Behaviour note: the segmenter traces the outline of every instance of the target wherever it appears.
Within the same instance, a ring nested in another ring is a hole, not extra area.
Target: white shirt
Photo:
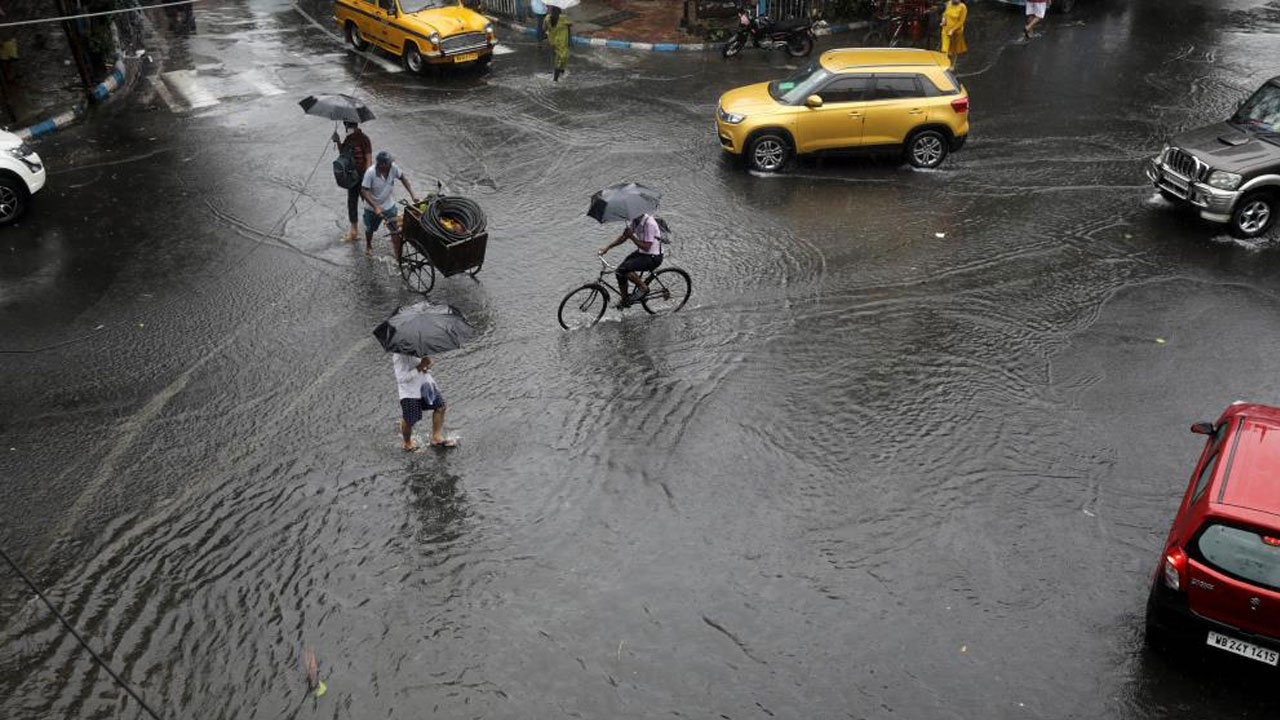
[[[400,399],[412,398],[416,399],[421,398],[421,391],[424,383],[430,382],[434,385],[435,381],[429,373],[424,373],[417,370],[420,359],[416,357],[397,353],[392,353],[392,361]]]
[[[392,205],[392,192],[394,184],[402,175],[397,165],[393,162],[385,178],[377,173],[376,164],[368,168],[364,175],[362,182],[362,187],[369,191],[369,194],[375,202],[385,210]]]
[[[660,230],[656,220],[652,215],[644,214],[632,221],[629,226],[630,230],[639,239],[641,246],[639,250],[643,253],[653,255],[661,255]]]

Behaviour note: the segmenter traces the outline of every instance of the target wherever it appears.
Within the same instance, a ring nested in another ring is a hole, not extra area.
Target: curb
[[[29,140],[53,133],[72,124],[87,114],[89,104],[82,100],[69,110],[19,130],[12,132],[24,140]],[[115,57],[113,69],[105,79],[89,91],[89,95],[96,104],[103,103],[117,90],[126,84],[131,63],[126,63],[124,54],[120,53]]]
[[[690,51],[706,51],[720,48],[722,43],[689,43],[649,42],[611,39],[577,35],[572,35],[571,44],[614,49],[665,52]],[[865,28],[870,25],[865,20],[855,22],[830,25],[815,31],[816,36],[825,36]],[[500,18],[489,16],[492,21],[526,35],[536,35],[536,28]]]

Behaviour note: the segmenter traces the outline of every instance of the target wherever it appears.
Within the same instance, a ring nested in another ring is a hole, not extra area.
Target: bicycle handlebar
[[[602,256],[598,255],[599,260],[606,270],[611,270],[616,269],[616,266],[611,264]]]

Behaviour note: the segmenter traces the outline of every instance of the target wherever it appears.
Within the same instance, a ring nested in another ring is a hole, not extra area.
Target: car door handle
[[[862,112],[858,112],[854,111],[856,112],[850,112],[849,115],[850,117],[859,118],[863,116]]]
[[[916,115],[920,115],[924,114],[924,113],[923,109],[917,108],[909,110],[909,114]]]

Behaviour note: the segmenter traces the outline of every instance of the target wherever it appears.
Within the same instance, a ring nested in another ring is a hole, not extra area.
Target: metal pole
[[[94,84],[91,80],[91,75],[85,59],[85,52],[81,35],[71,20],[65,20],[62,24],[68,39],[69,46],[83,83],[84,88],[87,94]],[[55,0],[59,15],[63,16],[72,15],[67,0]]]

